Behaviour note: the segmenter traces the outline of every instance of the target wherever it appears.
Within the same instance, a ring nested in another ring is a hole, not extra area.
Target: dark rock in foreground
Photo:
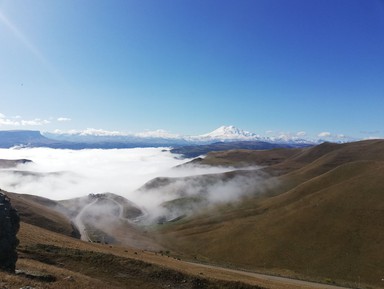
[[[0,192],[0,270],[14,273],[16,265],[17,257],[18,259],[16,248],[19,242],[16,236],[20,226],[20,221],[19,216],[17,212],[11,205],[10,200],[4,193]]]

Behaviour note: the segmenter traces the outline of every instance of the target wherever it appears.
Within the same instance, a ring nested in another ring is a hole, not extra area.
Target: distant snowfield
[[[130,199],[130,194],[148,181],[156,177],[178,177],[211,173],[218,173],[230,170],[230,168],[207,168],[171,169],[190,160],[186,159],[178,159],[165,148],[149,148],[115,149],[106,150],[100,149],[78,150],[70,150],[43,148],[25,148],[21,149],[0,149],[0,159],[29,159],[34,163],[21,165],[14,169],[0,169],[0,188],[7,191],[36,195],[56,200],[66,199],[83,196],[92,193],[100,193],[109,192],[121,195]]]

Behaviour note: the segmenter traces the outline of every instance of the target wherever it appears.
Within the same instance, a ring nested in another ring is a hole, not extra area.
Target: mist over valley
[[[384,148],[382,139],[341,144],[325,143],[316,146],[301,148],[277,148],[269,150],[232,150],[212,152],[195,159],[185,159],[170,152],[169,148],[100,149],[70,150],[40,148],[0,149],[0,186],[11,198],[24,223],[78,239],[85,243],[120,246],[152,252],[172,252],[176,256],[199,262],[210,262],[276,274],[287,267],[294,272],[285,275],[324,282],[324,278],[331,278],[335,284],[350,286],[357,275],[368,284],[378,284],[380,275],[382,234],[376,232],[382,218],[382,176]],[[334,258],[334,251],[345,252],[344,257]],[[371,261],[376,269],[361,265]],[[281,258],[289,252],[291,259]]]

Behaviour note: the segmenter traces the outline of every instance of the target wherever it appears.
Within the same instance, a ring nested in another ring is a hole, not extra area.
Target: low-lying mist
[[[55,200],[61,200],[61,204],[67,207],[66,215],[73,221],[82,236],[83,240],[94,240],[90,232],[103,232],[103,240],[115,240],[115,232],[130,230],[128,226],[158,224],[174,221],[210,208],[218,204],[235,202],[248,195],[262,192],[274,185],[272,180],[256,167],[239,170],[229,167],[214,167],[185,164],[191,159],[182,159],[163,148],[108,149],[69,150],[42,148],[25,148],[21,149],[0,149],[0,159],[27,159],[32,161],[19,164],[13,168],[0,168],[0,188],[7,191],[35,195]],[[134,243],[133,239],[127,239],[128,233],[125,237],[125,242]],[[116,229],[123,224],[126,228],[122,230]]]
[[[69,199],[83,196],[93,193],[99,193],[110,192],[131,199],[131,194],[151,179],[158,177],[178,177],[209,173],[218,173],[230,170],[226,168],[200,168],[186,167],[178,169],[173,168],[190,160],[180,159],[163,148],[108,149],[70,150],[43,148],[24,148],[22,149],[0,149],[0,159],[30,159],[33,163],[20,164],[17,168],[0,170],[0,188],[17,193],[31,194],[57,200]]]
[[[270,178],[260,170],[256,168],[249,168],[246,170],[239,170],[234,172],[211,174],[204,174],[179,178],[157,178],[149,182],[139,190],[134,193],[136,202],[140,204],[146,204],[148,215],[146,221],[152,223],[155,221],[160,223],[173,221],[202,211],[223,203],[233,203],[243,199],[244,197],[261,193],[275,186],[276,181]]]

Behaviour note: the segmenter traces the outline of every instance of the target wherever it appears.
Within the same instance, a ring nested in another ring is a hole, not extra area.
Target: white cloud
[[[327,138],[332,136],[333,135],[329,132],[322,132],[318,134],[318,137]]]
[[[84,130],[74,130],[76,129],[70,130],[65,130],[55,129],[52,133],[59,135],[64,135],[83,136],[128,136],[125,133],[117,131],[111,131],[100,129],[88,128]]]
[[[384,137],[382,136],[369,136],[365,138],[364,139],[364,140],[368,140],[379,139],[384,139]]]
[[[249,175],[243,171],[241,175],[224,179],[220,174],[234,169],[195,166],[190,165],[174,168],[190,160],[181,160],[162,148],[111,149],[66,150],[43,148],[24,148],[22,149],[0,149],[1,158],[16,159],[31,159],[33,163],[20,165],[17,170],[0,169],[0,187],[7,191],[42,196],[50,199],[59,200],[81,197],[91,194],[112,193],[123,196],[135,204],[146,212],[143,223],[150,223],[156,221],[159,216],[169,219],[182,215],[195,213],[202,209],[219,203],[236,201],[248,194],[254,194],[275,185],[275,181],[266,179],[263,173],[258,174],[255,168],[249,168]],[[165,202],[186,197],[191,197],[204,203],[192,202],[190,206],[170,208],[162,205]],[[169,177],[169,184],[155,181],[160,186],[142,186],[157,177]]]
[[[37,118],[33,120],[21,120],[20,122],[22,126],[40,126],[45,125],[50,123],[50,121],[48,120],[44,120]]]
[[[71,118],[64,117],[61,117],[57,118],[57,121],[62,122],[66,122],[71,121]]]
[[[124,196],[133,201],[138,201],[137,196],[133,199],[133,192],[150,180],[156,177],[162,176],[177,177],[189,175],[204,174],[228,171],[228,169],[218,168],[206,168],[198,169],[194,168],[177,170],[171,169],[187,161],[179,159],[169,152],[159,148],[114,149],[106,150],[97,149],[81,150],[68,150],[41,148],[30,148],[28,149],[0,149],[0,156],[7,159],[30,159],[35,163],[22,165],[18,168],[25,173],[18,174],[8,170],[0,170],[0,187],[5,190],[42,196],[53,199],[66,199],[83,196],[92,193],[100,193],[109,192]],[[30,171],[30,176],[25,172]]]
[[[51,123],[49,122],[51,121],[38,118],[37,118],[30,120],[25,120],[20,116],[18,116],[10,118],[1,113],[0,114],[0,126],[40,126],[45,125]]]
[[[300,131],[296,133],[296,136],[301,137],[303,137],[307,135],[308,134],[304,131]]]
[[[10,120],[11,119],[1,118],[0,119],[0,127],[1,125],[8,126],[19,126],[20,124],[19,122]]]
[[[121,132],[117,131],[110,131],[101,129],[87,128],[86,130],[80,131],[78,133],[79,135],[90,136],[118,136],[125,135]]]
[[[139,133],[133,134],[117,131],[111,131],[102,129],[88,128],[84,130],[68,130],[66,131],[57,129],[53,131],[56,134],[62,135],[87,136],[134,136],[138,137],[159,138],[178,138],[181,136],[179,135],[170,133],[164,130],[160,129],[153,131],[147,131]]]

